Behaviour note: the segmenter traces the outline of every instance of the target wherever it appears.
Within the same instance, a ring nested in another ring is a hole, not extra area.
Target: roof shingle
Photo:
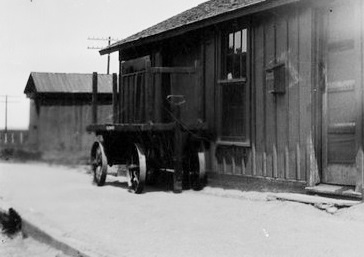
[[[197,6],[172,17],[151,27],[144,30],[129,37],[117,42],[99,52],[103,53],[112,52],[110,50],[123,45],[129,43],[145,38],[153,36],[172,30],[185,26],[187,26],[198,22],[210,18],[229,12],[237,10],[248,6],[267,1],[268,0],[211,0]]]

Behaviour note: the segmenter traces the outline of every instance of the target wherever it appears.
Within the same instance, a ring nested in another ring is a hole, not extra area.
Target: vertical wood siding
[[[312,26],[312,10],[307,8],[299,9],[293,8],[288,10],[273,11],[266,15],[253,18],[251,31],[252,39],[252,102],[252,129],[254,130],[251,147],[225,146],[216,146],[215,150],[216,164],[216,173],[239,174],[288,180],[306,181],[307,177],[306,173],[309,165],[306,161],[307,151],[307,141],[311,139],[312,93]],[[278,63],[284,63],[286,71],[286,94],[273,94],[267,90],[266,75],[266,68]]]

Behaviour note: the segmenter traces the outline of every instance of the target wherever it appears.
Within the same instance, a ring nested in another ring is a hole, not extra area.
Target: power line
[[[101,41],[110,41],[108,40],[113,41],[117,41],[122,40],[118,38],[114,38],[108,37],[104,38],[100,37],[102,38],[90,37],[88,37],[88,40]]]
[[[90,46],[92,47],[88,46],[87,49],[96,50],[100,50],[104,48],[106,47],[102,47],[98,46],[99,47]]]
[[[0,95],[0,97],[14,98],[21,98],[24,96],[16,95]]]
[[[99,41],[106,41],[108,42],[108,46],[110,46],[112,41],[115,42],[121,40],[117,38],[111,38],[110,36],[106,38],[100,37],[102,38],[92,37],[88,37],[88,40]],[[107,74],[111,73],[110,72],[110,54],[108,54],[107,69]],[[92,46],[88,46],[87,49],[95,50],[99,50],[104,48],[106,47],[102,47],[96,46],[97,47]]]
[[[19,98],[22,96],[6,95],[0,95],[0,97],[5,98],[5,100],[0,100],[0,103],[5,103],[5,133],[7,133],[8,127],[7,122],[8,124],[8,104],[19,103],[21,102],[16,100],[10,100],[10,101],[7,99],[11,98]]]

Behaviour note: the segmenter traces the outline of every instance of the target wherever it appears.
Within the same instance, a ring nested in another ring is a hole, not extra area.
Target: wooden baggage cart
[[[206,181],[206,155],[205,150],[208,146],[208,128],[201,118],[203,105],[201,98],[201,82],[198,61],[194,67],[151,67],[149,57],[144,57],[123,64],[119,78],[119,88],[117,81],[117,75],[113,73],[113,124],[97,124],[97,73],[93,77],[93,122],[86,129],[96,134],[98,139],[93,145],[91,151],[91,160],[94,180],[98,186],[104,185],[106,179],[108,166],[117,165],[124,165],[127,174],[128,186],[134,193],[141,193],[146,183],[155,181],[159,174],[165,172],[173,174],[173,192],[181,192],[184,187],[201,189]]]

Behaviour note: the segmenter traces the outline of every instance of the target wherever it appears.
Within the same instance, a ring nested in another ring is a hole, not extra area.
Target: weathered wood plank
[[[285,178],[285,161],[284,163],[285,155],[285,148],[288,144],[288,139],[287,135],[289,134],[288,125],[289,92],[286,88],[286,93],[282,94],[276,95],[276,107],[277,117],[276,121],[277,133],[276,138],[277,136],[277,169],[278,167],[277,176],[279,178]],[[287,17],[281,13],[281,17],[276,21],[276,63],[287,63],[288,49],[288,30]],[[283,78],[285,79],[281,83],[287,84],[287,78]]]
[[[300,59],[299,66],[300,76],[301,78],[299,87],[300,117],[300,139],[301,149],[306,149],[305,147],[301,147],[306,145],[307,139],[311,130],[311,106],[312,100],[311,89],[312,91],[311,75],[312,55],[311,57],[312,35],[312,31],[307,28],[312,28],[312,9],[302,9],[299,18],[299,29],[300,33],[299,46],[299,61]],[[301,176],[298,180],[306,180],[307,178],[308,167],[306,167],[306,162],[305,158],[308,153],[304,154],[301,153]]]
[[[290,166],[289,161],[290,163],[289,153],[288,146],[285,147],[284,163],[284,178],[287,179],[289,178],[289,172]]]
[[[295,176],[298,181],[302,176],[301,175],[301,154],[300,143],[297,143],[296,148],[296,176]]]
[[[360,147],[357,153],[356,158],[356,171],[357,169],[356,179],[355,192],[364,194],[363,193],[363,189],[364,175],[364,153],[362,147]],[[364,200],[364,196],[362,199]]]
[[[267,177],[273,177],[273,161],[272,157],[273,153],[273,147],[276,143],[276,115],[277,117],[276,109],[275,96],[267,91],[265,87],[265,97],[266,101],[265,108],[265,116],[266,124],[265,128],[266,142],[266,150],[268,163],[267,168]],[[265,40],[265,67],[269,67],[270,65],[274,64],[275,60],[275,28],[273,25],[273,19],[267,19],[264,30]]]
[[[256,176],[263,176],[263,153],[261,152],[256,151]]]
[[[246,175],[247,171],[246,172],[247,168],[246,170],[246,164],[244,158],[241,158],[241,173],[242,175]]]
[[[130,122],[129,121],[129,97],[129,89],[128,91],[129,85],[129,78],[125,78],[124,81],[123,86],[124,84],[124,118],[126,123]]]
[[[256,152],[255,143],[254,145],[253,143],[251,152],[252,158],[252,175],[255,176],[257,175],[257,165],[256,160],[257,162],[256,157]]]
[[[261,153],[265,152],[265,98],[264,76],[264,51],[265,53],[264,44],[264,28],[262,24],[258,24],[254,31],[254,49],[255,51],[254,56],[255,58],[253,63],[254,65],[254,86],[253,84],[255,95],[255,124],[255,139],[256,151]],[[259,166],[262,167],[262,165]]]
[[[263,152],[262,167],[263,165],[263,174],[261,174],[265,177],[267,177],[267,159],[266,152]]]
[[[206,114],[206,121],[209,125],[213,131],[215,128],[215,105],[210,103],[215,103],[215,88],[216,74],[215,70],[216,66],[215,49],[215,36],[213,33],[205,42],[205,62],[204,66],[205,72],[205,106],[204,106]]]
[[[288,102],[288,116],[289,124],[288,131],[289,163],[289,171],[287,175],[287,179],[296,179],[297,170],[297,163],[298,161],[296,153],[297,143],[299,143],[300,123],[299,125],[300,120],[299,99],[300,99],[299,92],[300,83],[299,62],[299,35],[300,33],[298,21],[298,11],[295,9],[293,13],[289,16],[288,21],[288,60],[287,64],[288,80],[288,87],[287,92],[289,97]]]
[[[141,92],[140,99],[140,118],[141,122],[145,122],[145,102],[146,86],[145,79],[145,75],[144,73],[141,77],[141,84],[140,88],[141,88],[140,94]]]
[[[342,200],[324,197],[314,196],[299,194],[298,194],[276,193],[278,194],[272,194],[267,198],[270,200],[281,200],[292,201],[309,204],[322,204],[322,203],[339,207],[350,207],[356,205],[360,203],[359,201],[346,200]]]
[[[139,76],[137,75],[136,74],[133,78],[133,111],[133,122],[137,121],[140,122],[138,115],[138,109],[141,107],[139,106],[138,105],[138,101],[137,103],[138,97],[138,89],[139,83],[138,85]]]
[[[134,82],[135,76],[132,76],[130,77],[129,78],[128,88],[129,92],[129,122],[132,123],[133,123],[135,118],[134,113],[135,104],[134,100]]]
[[[147,60],[146,63],[146,100],[146,104],[145,108],[146,112],[146,120],[148,121],[152,121],[154,120],[153,113],[154,102],[153,97],[153,79],[151,71],[151,64],[150,60]]]
[[[205,119],[204,110],[204,98],[205,100],[204,94],[203,75],[201,67],[201,62],[197,60],[195,62],[195,92],[196,92],[195,96],[197,99],[196,105],[197,109],[197,115],[198,119],[203,120]]]
[[[273,145],[273,176],[274,178],[278,178],[278,160],[277,149],[276,145]]]

